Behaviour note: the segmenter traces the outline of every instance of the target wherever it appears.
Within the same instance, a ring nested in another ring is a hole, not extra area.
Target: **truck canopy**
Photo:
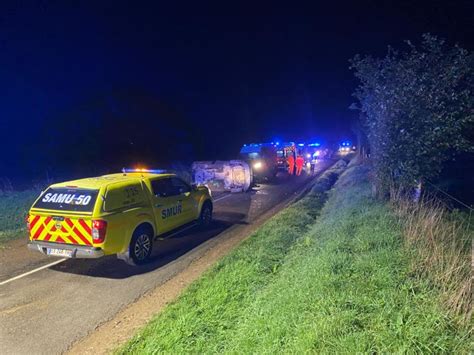
[[[99,191],[98,189],[88,189],[72,187],[50,187],[43,193],[33,206],[34,209],[43,209],[59,211],[78,212],[92,212],[96,202]]]

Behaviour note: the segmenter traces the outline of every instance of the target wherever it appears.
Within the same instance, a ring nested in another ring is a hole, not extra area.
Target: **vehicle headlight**
[[[261,169],[263,166],[262,162],[258,161],[259,162],[255,162],[253,165],[253,168],[257,170]]]

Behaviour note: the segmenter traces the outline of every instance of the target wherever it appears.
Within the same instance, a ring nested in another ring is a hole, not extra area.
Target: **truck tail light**
[[[103,220],[93,220],[92,225],[92,235],[93,243],[103,243],[105,240],[106,233],[107,227],[107,222]]]
[[[31,232],[31,228],[29,220],[30,216],[28,213],[25,218],[25,220],[28,232],[30,233]]]

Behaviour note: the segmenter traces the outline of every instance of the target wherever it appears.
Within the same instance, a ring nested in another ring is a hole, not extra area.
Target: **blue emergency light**
[[[161,169],[147,169],[135,168],[137,169],[129,168],[123,168],[122,171],[124,174],[129,173],[147,173],[158,174],[162,174],[167,172],[167,170]]]

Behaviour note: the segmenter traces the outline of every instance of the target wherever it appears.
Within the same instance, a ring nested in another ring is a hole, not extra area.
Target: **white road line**
[[[62,259],[60,259],[48,264],[37,268],[9,279],[4,281],[0,282],[0,286],[1,286],[8,283],[13,281],[24,277],[36,272],[50,267],[58,264],[68,259],[64,258]]]
[[[231,194],[227,194],[219,198],[214,200],[214,202],[217,202],[231,196]]]
[[[58,264],[68,259],[64,258],[55,261],[51,263],[37,268],[27,272],[1,282],[0,281],[0,286],[4,285],[8,283],[19,279],[34,273],[41,270],[45,269]],[[231,196],[231,194],[227,194],[215,200],[213,202],[217,202]],[[180,232],[181,232],[194,226],[195,225],[193,225],[179,231]],[[174,233],[166,238],[166,239],[173,235],[178,233]]]

